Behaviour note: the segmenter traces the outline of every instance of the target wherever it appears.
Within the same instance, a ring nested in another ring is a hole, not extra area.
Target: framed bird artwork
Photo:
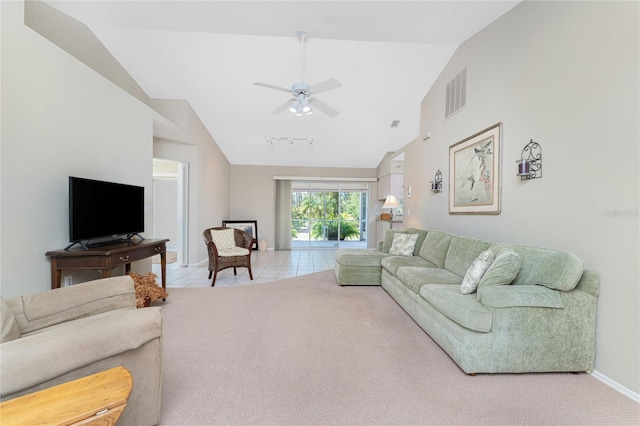
[[[455,144],[449,146],[450,175],[449,198],[449,214],[501,214],[501,151],[502,123],[498,123]]]

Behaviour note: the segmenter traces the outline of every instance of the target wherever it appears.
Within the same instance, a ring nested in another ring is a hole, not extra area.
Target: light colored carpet
[[[640,419],[640,405],[586,374],[507,374],[467,376],[411,319],[381,287],[339,287],[331,270],[276,282],[228,288],[174,288],[163,306],[164,327],[163,387],[161,425],[410,425],[470,425],[474,424],[497,425],[616,425],[637,424]]]

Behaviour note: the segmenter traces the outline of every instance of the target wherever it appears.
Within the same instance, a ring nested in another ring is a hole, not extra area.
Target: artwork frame
[[[258,250],[258,241],[257,220],[222,220],[222,226],[228,228],[234,228],[239,229],[253,236],[254,242],[252,249],[254,250]]]
[[[502,123],[500,122],[454,144],[449,147],[449,214],[489,214],[496,215],[501,213],[501,175]]]

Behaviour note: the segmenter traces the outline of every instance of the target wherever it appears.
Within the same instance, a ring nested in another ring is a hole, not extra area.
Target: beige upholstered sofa
[[[1,300],[0,393],[3,401],[118,366],[124,366],[132,373],[134,384],[127,406],[119,421],[119,425],[153,425],[159,422],[160,410],[162,350],[162,318],[158,307],[136,309],[135,292],[132,279],[128,276],[108,278],[8,300]]]

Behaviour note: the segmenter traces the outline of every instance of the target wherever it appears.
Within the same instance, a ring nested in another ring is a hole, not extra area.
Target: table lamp
[[[389,220],[392,221],[393,217],[393,208],[395,208],[399,207],[399,203],[397,199],[394,195],[388,195],[385,200],[384,205],[383,203],[382,209],[389,209],[390,211],[390,215]]]

